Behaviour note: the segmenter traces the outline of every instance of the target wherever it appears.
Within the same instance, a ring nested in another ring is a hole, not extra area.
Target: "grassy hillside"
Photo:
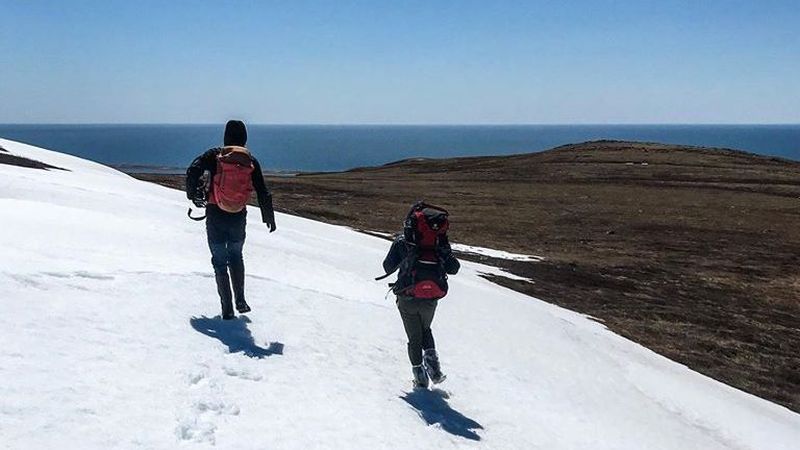
[[[547,152],[511,156],[402,161],[380,167],[268,179],[279,210],[367,230],[398,231],[408,206],[418,198],[449,208],[452,216],[452,238],[457,242],[543,256],[542,262],[489,261],[533,280],[533,284],[497,278],[498,283],[600,319],[611,329],[696,370],[747,391],[800,411],[800,303],[800,163],[729,150],[691,148],[657,144],[601,141],[560,147]],[[181,177],[142,176],[146,179],[180,188]]]

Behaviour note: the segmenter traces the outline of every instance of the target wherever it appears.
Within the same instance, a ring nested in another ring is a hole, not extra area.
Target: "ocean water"
[[[248,146],[257,157],[265,170],[284,171],[336,171],[362,166],[378,165],[410,157],[438,157],[496,155],[541,151],[560,145],[600,139],[630,140],[731,148],[762,154],[800,160],[800,125],[535,125],[491,126],[353,126],[298,125],[248,125]],[[207,149],[221,144],[224,124],[214,125],[0,125],[0,137],[61,151],[106,164],[148,166],[151,170],[182,171],[196,155]]]

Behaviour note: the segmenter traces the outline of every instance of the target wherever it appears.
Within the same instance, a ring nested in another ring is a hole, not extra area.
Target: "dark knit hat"
[[[247,133],[245,125],[241,120],[229,120],[226,125],[224,135],[224,146],[245,146],[247,139]]]

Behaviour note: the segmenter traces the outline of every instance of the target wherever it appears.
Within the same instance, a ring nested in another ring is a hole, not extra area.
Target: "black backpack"
[[[439,250],[439,246],[442,241],[446,242],[449,225],[448,212],[443,208],[418,201],[410,210],[404,222],[404,238],[406,245],[407,255],[400,267],[400,274],[397,282],[392,287],[395,294],[417,298],[434,300],[443,298],[448,292],[447,276]]]

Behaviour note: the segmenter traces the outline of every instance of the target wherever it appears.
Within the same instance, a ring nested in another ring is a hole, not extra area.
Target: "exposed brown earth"
[[[366,230],[397,232],[410,203],[422,198],[450,209],[453,241],[545,257],[542,262],[487,261],[533,280],[533,284],[496,278],[500,284],[602,320],[610,329],[697,371],[800,412],[800,163],[729,150],[692,148],[655,144],[601,141],[561,147],[546,152],[511,156],[408,161],[344,172],[268,178],[278,210]],[[182,177],[140,175],[144,179],[182,188]]]
[[[11,165],[21,167],[47,170],[51,169],[62,170],[66,170],[61,168],[38,161],[10,154],[7,150],[0,146],[0,164]]]

